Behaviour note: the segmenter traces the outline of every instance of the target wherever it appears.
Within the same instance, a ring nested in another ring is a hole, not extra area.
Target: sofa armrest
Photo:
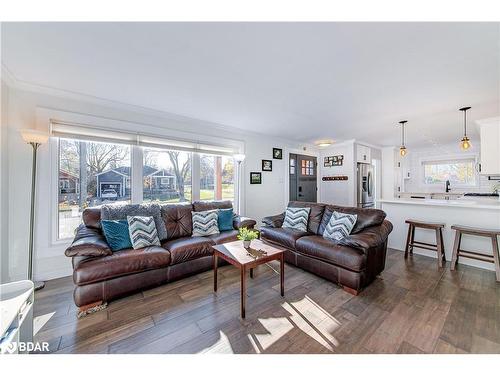
[[[82,224],[77,228],[75,237],[72,243],[65,251],[65,255],[69,257],[80,256],[100,256],[111,255],[112,251],[106,241],[105,237],[99,229],[88,227]]]
[[[392,223],[385,219],[381,225],[374,226],[367,228],[360,232],[356,234],[352,234],[340,240],[339,244],[364,250],[382,245],[387,241],[389,235],[393,228]]]
[[[285,216],[285,213],[281,213],[276,215],[264,217],[261,222],[266,226],[271,227],[278,228],[282,227]]]
[[[248,228],[253,229],[256,224],[256,221],[252,219],[247,217],[243,217],[238,215],[234,215],[233,220],[233,225],[234,229],[238,230],[241,228]]]

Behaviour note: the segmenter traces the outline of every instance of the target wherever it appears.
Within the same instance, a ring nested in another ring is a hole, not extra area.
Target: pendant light
[[[407,153],[408,152],[406,147],[405,146],[405,124],[409,121],[403,120],[398,123],[401,124],[401,140],[402,138],[400,149],[399,147],[399,152],[402,157],[404,157]]]
[[[464,115],[464,135],[462,139],[461,140],[460,146],[464,151],[469,149],[471,146],[471,144],[469,139],[467,136],[467,127],[466,129],[467,122],[466,111],[472,108],[470,107],[464,107],[459,109],[461,111],[463,111]]]

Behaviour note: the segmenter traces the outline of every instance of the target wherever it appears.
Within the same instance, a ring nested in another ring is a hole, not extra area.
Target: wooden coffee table
[[[219,245],[212,246],[214,250],[213,258],[214,264],[214,292],[217,292],[217,265],[219,257],[240,269],[241,287],[241,318],[245,318],[246,288],[246,271],[250,270],[250,277],[253,278],[253,269],[259,265],[267,263],[274,260],[280,260],[280,276],[281,296],[284,296],[284,255],[285,249],[270,245],[259,240],[252,240],[251,247],[248,251],[243,246],[243,241],[235,241]]]

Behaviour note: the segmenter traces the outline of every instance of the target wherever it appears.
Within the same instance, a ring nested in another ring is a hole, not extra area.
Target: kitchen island
[[[382,199],[377,202],[379,207],[387,213],[387,219],[392,222],[394,229],[389,238],[388,247],[402,251],[405,249],[408,226],[404,220],[411,219],[432,222],[440,222],[446,225],[443,231],[443,237],[447,262],[450,261],[453,247],[454,233],[450,226],[455,224],[487,229],[500,229],[500,199],[480,199],[476,200],[460,199],[451,200],[431,199],[394,199]],[[471,250],[491,254],[491,242],[488,238],[464,236],[462,240],[462,249]],[[429,230],[417,229],[414,236],[419,241],[431,243],[435,243],[435,233]],[[466,264],[490,270],[494,270],[493,264],[460,257],[459,263]],[[437,258],[436,252],[415,248],[414,253]]]

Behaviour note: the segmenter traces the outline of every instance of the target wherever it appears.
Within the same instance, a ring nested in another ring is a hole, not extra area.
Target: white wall
[[[237,130],[219,125],[149,110],[83,98],[69,98],[62,95],[49,95],[10,87],[8,101],[2,99],[2,108],[7,107],[9,115],[7,128],[2,128],[2,142],[6,142],[6,147],[2,147],[2,162],[7,159],[8,171],[8,190],[1,189],[2,198],[9,201],[8,212],[2,211],[2,221],[7,220],[10,224],[8,228],[8,258],[11,281],[25,278],[26,272],[28,241],[31,156],[31,148],[22,141],[18,130],[22,128],[33,128],[48,129],[48,121],[40,121],[40,112],[46,109],[69,112],[77,116],[81,114],[102,118],[103,122],[118,120],[157,130],[162,136],[178,132],[190,133],[197,140],[212,137],[221,137],[243,142],[246,159],[243,165],[242,184],[243,199],[241,212],[260,221],[262,217],[284,211],[288,198],[288,153],[303,149],[303,145],[281,139],[276,139],[254,133]],[[51,213],[50,196],[53,192],[50,187],[52,167],[48,144],[40,147],[37,183],[37,211],[35,235],[35,278],[44,280],[69,275],[71,271],[70,259],[62,255],[67,243],[53,243],[51,235]],[[261,159],[272,159],[272,147],[283,148],[284,160],[273,160],[273,172],[263,172],[263,185],[249,185],[249,171],[261,171]]]
[[[354,140],[333,145],[322,150],[318,161],[320,173],[320,177],[344,175],[349,179],[345,181],[321,181],[320,198],[320,202],[345,206],[352,206],[356,204],[355,187],[356,175],[354,153]],[[329,156],[334,156],[337,155],[344,155],[343,166],[324,167],[324,157]]]
[[[0,109],[1,113],[0,120],[0,283],[3,283],[9,280],[9,267],[8,234],[9,223],[8,218],[8,172],[8,149],[7,136],[9,89],[7,85],[2,82],[1,84],[0,97],[1,106]]]
[[[381,152],[382,162],[382,192],[381,197],[384,199],[394,199],[396,173],[395,172],[395,147],[384,147]]]

